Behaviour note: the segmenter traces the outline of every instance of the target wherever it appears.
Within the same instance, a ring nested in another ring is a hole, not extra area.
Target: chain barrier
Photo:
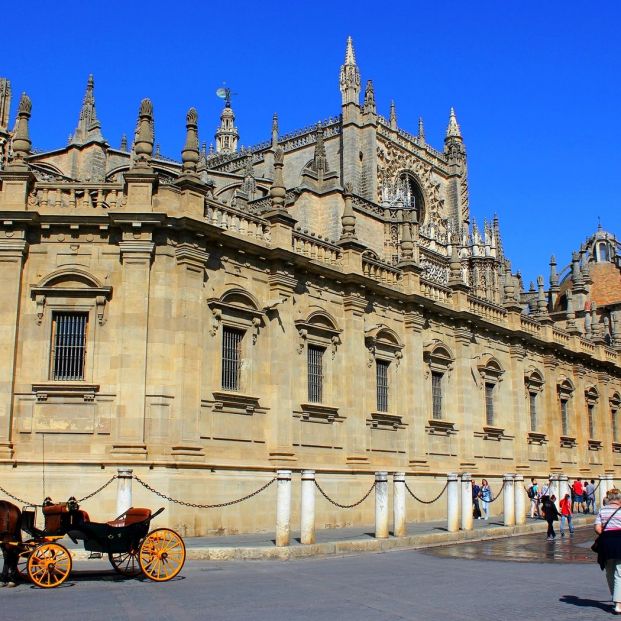
[[[446,490],[448,486],[448,480],[440,492],[436,497],[431,500],[424,500],[416,496],[412,490],[405,481],[405,487],[409,494],[417,501],[423,504],[431,504],[435,502],[443,495]]]
[[[105,483],[100,487],[90,494],[84,497],[76,500],[79,504],[93,497],[107,487],[115,480],[119,477],[115,475],[114,475]]]
[[[218,508],[229,506],[245,501],[257,495],[266,489],[276,481],[277,477],[272,478],[270,481],[251,493],[241,498],[226,502],[213,504],[204,504],[185,502],[166,495],[158,491],[145,482],[140,479],[137,475],[133,475],[133,478],[146,489],[165,500],[177,504],[193,508],[203,509]]]
[[[32,503],[30,502],[13,495],[6,490],[4,488],[0,487],[0,492],[4,493],[7,496],[23,505],[28,506],[37,507],[41,507],[44,505],[40,504]]]
[[[318,490],[325,499],[332,504],[340,508],[347,509],[353,508],[359,505],[367,499],[375,487],[375,482],[373,482],[367,493],[359,500],[351,504],[341,504],[329,497],[316,480],[315,479],[315,484]]]
[[[503,479],[503,484],[498,492],[492,499],[488,500],[484,500],[481,498],[482,501],[487,503],[490,504],[496,501],[502,494],[505,486],[505,482]]]

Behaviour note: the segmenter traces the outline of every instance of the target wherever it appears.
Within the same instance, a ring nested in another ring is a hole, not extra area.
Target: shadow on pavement
[[[587,599],[572,595],[563,595],[559,600],[559,601],[575,606],[582,607],[586,607],[597,608],[605,611],[610,612],[612,608],[612,604],[603,602],[599,600]]]

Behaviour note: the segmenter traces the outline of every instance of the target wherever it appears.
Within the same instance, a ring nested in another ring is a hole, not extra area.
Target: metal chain
[[[241,498],[223,503],[211,504],[207,504],[191,503],[179,500],[168,496],[156,490],[145,482],[140,479],[137,475],[132,475],[135,480],[149,491],[155,494],[163,499],[173,503],[194,508],[206,509],[230,506],[252,498],[266,489],[276,481],[277,477],[273,478],[263,486],[249,494]]]
[[[100,487],[90,494],[82,498],[76,500],[79,504],[91,498],[100,492],[113,482],[115,480],[118,478],[118,475],[114,475],[105,483]]]
[[[481,498],[482,501],[487,503],[490,504],[496,501],[501,495],[504,489],[505,485],[505,481],[503,481],[503,483],[499,491],[496,496],[492,499],[487,501]]]
[[[4,494],[23,505],[35,507],[41,507],[44,505],[40,504],[32,503],[30,502],[13,495],[6,490],[4,488],[0,487],[0,492],[4,493]]]
[[[446,482],[443,488],[437,496],[431,500],[426,501],[416,496],[407,483],[405,481],[405,486],[410,495],[417,501],[423,504],[431,504],[437,501],[444,493],[448,486],[448,481]]]
[[[316,480],[315,479],[315,484],[317,488],[323,497],[329,502],[335,506],[340,508],[347,509],[353,508],[359,505],[367,499],[375,487],[375,482],[373,482],[371,486],[364,496],[359,500],[351,504],[341,504],[329,497]]]

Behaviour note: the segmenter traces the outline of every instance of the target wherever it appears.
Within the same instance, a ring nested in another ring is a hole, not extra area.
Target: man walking
[[[577,506],[577,512],[579,512],[581,507],[583,514],[585,511],[584,494],[584,490],[582,482],[578,479],[576,479],[572,486],[574,494],[574,499]]]
[[[584,492],[586,496],[586,512],[589,513],[589,506],[592,513],[596,513],[595,506],[595,483],[592,478],[584,487]]]

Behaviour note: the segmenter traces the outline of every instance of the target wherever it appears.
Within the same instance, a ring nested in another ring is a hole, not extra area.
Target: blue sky
[[[218,2],[188,3],[115,1],[50,3],[34,0],[18,30],[5,39],[0,75],[10,78],[15,95],[25,89],[33,99],[32,136],[35,148],[61,147],[75,127],[88,73],[95,75],[97,109],[107,141],[118,147],[122,133],[132,134],[141,97],[153,99],[156,118],[156,139],[165,155],[177,157],[184,142],[184,114],[190,105],[198,108],[201,140],[212,141],[222,103],[214,93],[224,80],[237,94],[233,102],[243,145],[269,138],[272,113],[279,112],[282,133],[340,113],[338,74],[347,35],[352,35],[363,81],[373,78],[380,113],[387,115],[391,98],[396,100],[399,125],[415,134],[419,115],[424,117],[428,143],[441,149],[450,107],[454,105],[468,151],[471,210],[478,223],[498,213],[507,255],[528,281],[548,272],[549,256],[555,254],[561,267],[569,262],[571,253],[597,226],[599,216],[604,227],[620,235],[621,149],[618,145],[621,43],[621,2],[584,3],[572,0],[537,2],[365,2]]]

